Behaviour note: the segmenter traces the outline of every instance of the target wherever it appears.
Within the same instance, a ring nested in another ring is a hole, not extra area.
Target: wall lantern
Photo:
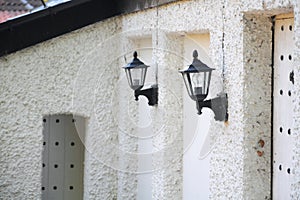
[[[146,76],[148,66],[146,65],[141,61],[137,58],[137,52],[135,51],[133,55],[133,60],[125,66],[123,67],[125,70],[129,86],[134,90],[135,99],[137,102],[139,94],[144,96],[148,98],[148,104],[151,106],[156,105],[158,102],[158,85],[156,84],[151,86],[147,88],[143,88]]]
[[[188,66],[188,68],[179,71],[182,75],[189,95],[196,103],[199,116],[203,107],[207,107],[212,109],[215,115],[215,120],[220,121],[227,121],[228,117],[227,109],[228,105],[227,98],[227,94],[221,94],[217,97],[209,100],[205,100],[209,92],[210,82],[211,78],[211,74],[214,69],[209,67],[198,59],[198,52],[194,49],[193,56],[194,58],[192,64]]]

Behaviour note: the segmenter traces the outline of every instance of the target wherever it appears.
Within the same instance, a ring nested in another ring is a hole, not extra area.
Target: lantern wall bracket
[[[147,97],[148,101],[148,105],[153,106],[158,104],[158,85],[156,84],[152,85],[151,86],[146,88],[140,89],[135,90],[134,94],[135,96],[135,100],[138,101],[138,96],[142,95],[146,97]]]
[[[227,95],[226,93],[222,93],[218,95],[218,97],[209,100],[201,101],[196,101],[196,102],[198,113],[200,116],[202,113],[202,108],[205,107],[209,108],[214,112],[215,116],[215,120],[220,121],[227,121],[228,119],[228,104]]]

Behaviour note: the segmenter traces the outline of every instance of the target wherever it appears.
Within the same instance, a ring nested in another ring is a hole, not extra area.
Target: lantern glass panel
[[[209,91],[209,86],[211,74],[211,71],[206,71],[208,72],[189,73],[184,73],[183,75],[186,87],[190,97],[194,100],[202,101],[206,98]]]
[[[147,67],[142,67],[144,68],[135,68],[127,69],[126,72],[128,82],[130,86],[133,90],[141,89],[144,85],[146,72],[147,71]]]
[[[195,99],[194,100],[193,90],[190,89],[192,88],[191,83],[190,74],[188,73],[182,73],[182,74],[186,88],[189,95],[194,101]]]

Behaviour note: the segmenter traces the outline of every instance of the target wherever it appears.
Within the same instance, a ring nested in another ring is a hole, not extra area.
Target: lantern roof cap
[[[204,63],[198,59],[198,54],[197,50],[194,50],[193,52],[193,56],[194,58],[192,64],[188,66],[189,67],[182,70],[181,70],[178,72],[185,73],[193,73],[206,72],[211,71],[216,69],[208,67],[205,63]]]
[[[126,69],[139,68],[145,68],[150,67],[146,65],[141,61],[137,58],[138,55],[136,51],[134,51],[133,56],[134,57],[132,61],[122,68]]]

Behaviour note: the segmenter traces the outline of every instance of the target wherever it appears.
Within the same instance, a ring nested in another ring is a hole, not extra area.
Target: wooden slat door
[[[84,126],[84,118],[78,118],[74,119],[72,115],[53,115],[42,118],[44,127],[43,132],[44,137],[43,146],[44,147],[43,154],[42,189],[42,200],[79,200],[83,198],[83,173],[84,151],[84,146],[77,132],[76,123],[81,127]]]
[[[284,15],[276,17],[275,25],[274,52],[274,93],[273,100],[274,104],[273,117],[273,200],[290,200],[292,171],[292,151],[294,143],[294,139],[292,135],[293,125],[293,105],[292,101],[293,89],[293,51],[295,46],[293,37],[294,27],[294,18],[290,15]]]

